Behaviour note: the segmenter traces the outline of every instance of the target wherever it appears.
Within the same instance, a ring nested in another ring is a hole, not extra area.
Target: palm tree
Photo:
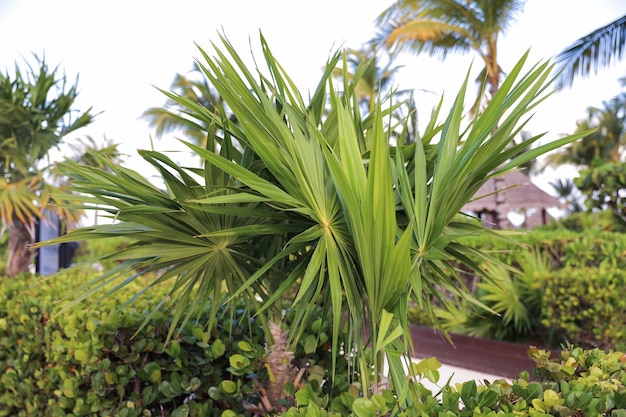
[[[599,67],[607,67],[621,59],[626,47],[626,15],[625,15],[577,40],[557,55],[556,60],[560,74],[556,85],[557,89],[571,87],[576,77],[588,77],[592,71],[596,73]]]
[[[367,45],[359,50],[351,49],[346,50],[346,58],[349,70],[345,81],[354,87],[354,94],[359,103],[363,105],[369,114],[373,111],[378,98],[384,99],[394,93],[394,96],[400,96],[408,94],[408,91],[392,91],[394,78],[398,72],[402,67],[398,66],[392,66],[392,62],[388,61],[384,66],[380,66],[381,62],[381,58],[376,54],[376,50],[371,45]],[[340,63],[335,69],[333,75],[341,81],[344,77],[344,65]]]
[[[182,132],[185,137],[202,147],[207,146],[207,126],[195,122],[185,115],[176,99],[168,96],[165,105],[161,107],[152,107],[145,111],[142,116],[155,130],[156,137],[160,138],[164,135],[176,131]],[[194,63],[189,75],[176,74],[170,87],[171,93],[160,90],[168,95],[172,93],[194,102],[199,106],[209,109],[214,112],[222,111],[223,101],[215,91],[206,81],[197,63]]]
[[[117,164],[123,161],[124,156],[118,148],[119,144],[113,143],[111,139],[105,137],[100,145],[93,137],[89,136],[90,135],[78,139],[78,144],[68,144],[74,153],[73,157],[69,158],[81,165],[92,166],[101,169],[105,169],[106,167],[102,159],[111,161]]]
[[[57,68],[49,69],[44,59],[36,57],[38,69],[28,65],[28,72],[23,72],[17,66],[13,77],[7,73],[0,75],[0,173],[0,216],[3,222],[3,229],[8,225],[10,236],[6,274],[11,277],[28,270],[31,259],[29,245],[33,243],[33,233],[35,221],[41,216],[43,209],[52,208],[51,203],[55,202],[51,195],[59,191],[45,180],[46,167],[40,167],[50,150],[58,146],[66,135],[92,122],[93,117],[90,113],[90,109],[83,113],[78,113],[72,109],[78,93],[76,83],[68,88],[65,75],[59,76]],[[75,214],[70,210],[60,213],[60,217],[69,220],[74,219]]]
[[[192,316],[207,298],[219,298],[225,285],[230,298],[246,296],[250,305],[260,304],[259,316],[289,299],[296,309],[289,337],[292,346],[313,318],[316,305],[322,304],[332,317],[332,353],[349,356],[360,376],[363,398],[355,400],[367,402],[379,385],[384,359],[388,364],[392,385],[404,405],[418,398],[404,368],[411,351],[408,334],[407,311],[410,300],[429,310],[427,300],[448,291],[471,298],[459,285],[456,266],[458,261],[483,274],[485,270],[471,259],[490,262],[490,255],[466,246],[461,239],[471,234],[507,239],[504,235],[476,224],[457,220],[459,212],[485,182],[517,168],[521,164],[584,135],[563,138],[520,154],[521,145],[508,147],[520,125],[544,95],[552,68],[548,63],[540,63],[523,75],[526,56],[515,66],[484,114],[474,118],[466,129],[462,124],[467,78],[443,124],[438,126],[436,113],[417,142],[406,145],[390,145],[393,129],[383,121],[391,113],[378,102],[369,116],[363,118],[352,85],[342,93],[335,91],[332,74],[342,54],[334,54],[308,104],[261,39],[268,75],[258,68],[248,69],[229,41],[222,38],[223,48],[217,47],[213,58],[202,50],[204,74],[238,119],[238,124],[181,96],[172,95],[196,122],[207,124],[210,139],[220,130],[222,146],[214,150],[187,143],[205,161],[203,170],[182,168],[164,155],[151,150],[140,153],[160,171],[168,187],[160,191],[135,171],[111,164],[111,172],[69,164],[72,188],[88,206],[103,204],[121,223],[76,229],[64,237],[48,243],[126,235],[136,242],[110,256],[126,261],[119,269],[100,277],[77,292],[71,306],[112,283],[118,290],[147,271],[158,274],[146,287],[168,282],[172,291],[168,299],[178,307],[173,323]],[[344,323],[348,324],[345,345],[340,343]],[[332,382],[336,371],[336,359],[327,376]],[[230,139],[240,142],[241,150],[233,148]]]
[[[396,53],[405,50],[418,54],[425,53],[445,59],[448,53],[456,52],[465,53],[472,51],[477,52],[485,64],[477,81],[480,85],[479,96],[472,110],[478,110],[484,92],[488,92],[487,100],[495,95],[502,80],[502,69],[498,62],[498,37],[505,33],[517,14],[522,10],[524,1],[520,0],[397,0],[378,16],[376,23],[381,31],[373,41]]]
[[[603,108],[589,107],[587,111],[587,118],[577,121],[575,132],[595,130],[593,133],[547,156],[544,164],[554,166],[569,164],[582,168],[591,168],[607,162],[619,162],[626,140],[626,95],[621,95],[603,103]]]
[[[579,201],[580,192],[577,188],[573,180],[569,179],[557,179],[554,181],[549,183],[552,187],[561,201],[567,204],[569,213],[581,212],[583,211],[583,207]]]

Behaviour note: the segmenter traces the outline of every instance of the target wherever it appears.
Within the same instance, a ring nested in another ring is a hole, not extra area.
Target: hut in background
[[[508,214],[514,212],[524,215],[524,221],[521,227],[528,228],[547,224],[551,218],[548,209],[553,208],[564,208],[563,204],[556,198],[542,190],[531,182],[528,176],[519,171],[513,171],[488,181],[478,190],[474,199],[463,207],[463,212],[472,212],[489,227],[498,229],[513,227],[508,218]]]

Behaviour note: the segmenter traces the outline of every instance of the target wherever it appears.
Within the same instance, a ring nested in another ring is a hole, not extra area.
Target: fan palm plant
[[[436,125],[437,113],[418,140],[409,145],[389,145],[395,128],[384,121],[393,111],[378,101],[373,111],[363,118],[355,94],[356,86],[349,83],[345,65],[344,88],[336,92],[332,72],[341,58],[341,51],[334,54],[308,104],[260,37],[266,68],[249,69],[231,44],[224,37],[211,56],[201,49],[200,68],[235,116],[238,123],[185,97],[166,92],[167,96],[184,107],[186,115],[209,127],[208,134],[219,146],[202,147],[186,142],[204,161],[204,169],[181,168],[159,152],[140,151],[142,156],[160,170],[168,189],[159,191],[135,171],[112,165],[111,172],[70,164],[66,167],[77,203],[83,206],[104,205],[119,222],[73,230],[64,240],[90,239],[108,236],[127,236],[136,242],[112,256],[126,261],[72,295],[71,307],[103,287],[113,286],[109,291],[119,290],[148,270],[158,274],[146,287],[168,282],[172,291],[169,300],[179,306],[174,321],[189,319],[207,297],[221,296],[224,285],[230,298],[245,296],[274,322],[286,298],[296,309],[288,340],[295,343],[320,303],[330,312],[332,323],[332,352],[352,357],[366,397],[379,386],[385,362],[401,405],[412,402],[411,385],[405,369],[411,351],[408,338],[407,309],[411,298],[429,311],[427,300],[445,290],[472,299],[460,285],[454,266],[458,261],[483,274],[480,264],[492,258],[459,242],[459,237],[486,234],[495,238],[509,239],[506,235],[469,222],[458,221],[458,213],[484,182],[583,135],[572,136],[520,153],[521,145],[508,146],[525,122],[526,114],[546,97],[551,66],[542,62],[523,74],[524,55],[481,116],[465,122],[462,117],[467,79],[444,123]],[[338,339],[345,321],[349,340],[341,346]],[[336,361],[328,374],[333,378]]]
[[[623,94],[603,103],[603,108],[589,107],[587,111],[587,118],[577,121],[575,132],[595,130],[596,131],[579,140],[547,156],[545,162],[546,166],[555,166],[569,164],[582,168],[591,168],[606,163],[615,163],[621,160],[626,140],[626,96]]]

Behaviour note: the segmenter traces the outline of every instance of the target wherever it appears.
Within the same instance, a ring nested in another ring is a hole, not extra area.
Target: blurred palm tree
[[[344,70],[344,64],[339,64],[334,70],[332,75],[341,81],[345,76],[346,85],[351,85],[354,90],[354,95],[360,105],[364,106],[365,111],[370,114],[374,109],[378,98],[383,99],[388,98],[393,94],[401,97],[410,93],[407,91],[392,91],[394,78],[402,67],[400,66],[392,66],[392,62],[389,59],[384,66],[381,66],[382,59],[376,54],[376,50],[370,46],[364,46],[361,50],[351,49],[346,50],[345,55],[349,70],[346,74]]]
[[[488,100],[496,94],[502,80],[503,72],[498,62],[498,37],[505,32],[523,7],[523,0],[396,0],[392,5],[381,13],[375,22],[381,31],[375,38],[374,42],[395,53],[406,50],[417,54],[425,53],[445,59],[448,53],[458,52],[465,53],[472,51],[477,52],[484,63],[484,67],[477,79],[479,86],[479,95],[471,111],[478,111],[483,100]]]
[[[556,84],[557,89],[571,87],[576,77],[588,77],[592,71],[596,73],[599,68],[609,66],[621,60],[626,46],[626,15],[625,15],[577,40],[557,55],[556,60],[560,74]]]
[[[549,183],[552,187],[561,201],[567,204],[569,213],[582,212],[584,209],[583,205],[579,202],[580,196],[580,192],[574,183],[573,179],[557,179]]]
[[[570,164],[580,168],[591,168],[607,162],[619,162],[626,142],[626,95],[622,94],[608,101],[603,101],[603,108],[588,107],[586,119],[577,121],[575,132],[595,130],[587,136],[547,156],[545,160],[545,166],[555,166]]]
[[[119,144],[113,142],[111,139],[104,137],[100,144],[92,137],[88,135],[78,139],[78,144],[68,144],[75,154],[69,158],[81,165],[91,166],[100,169],[106,169],[107,165],[102,161],[107,160],[117,164],[122,163],[125,156],[119,149]]]
[[[202,147],[207,147],[207,126],[187,116],[184,108],[170,95],[173,93],[209,110],[216,113],[222,110],[223,101],[219,95],[208,83],[197,63],[195,61],[192,68],[188,75],[176,74],[168,92],[159,89],[166,94],[167,98],[164,106],[148,108],[141,116],[148,121],[150,126],[154,128],[156,137],[160,138],[167,134],[177,131],[181,133],[192,142]]]
[[[123,162],[125,155],[121,153],[118,147],[119,144],[114,143],[109,139],[105,137],[100,145],[93,137],[88,135],[78,139],[76,143],[68,143],[68,146],[74,155],[64,158],[80,165],[92,167],[101,170],[108,170],[109,163],[118,164]],[[58,185],[59,189],[63,189],[66,185],[67,178],[63,168],[64,164],[55,164],[50,171],[52,177]],[[99,214],[96,207],[94,218],[94,224],[98,223]]]
[[[9,74],[0,74],[0,173],[0,215],[4,228],[8,226],[10,235],[6,275],[11,276],[28,271],[32,256],[29,246],[33,243],[35,222],[42,217],[45,209],[57,210],[60,219],[75,221],[79,213],[73,210],[67,210],[53,204],[62,202],[63,196],[55,186],[48,181],[46,175],[49,171],[50,164],[47,160],[49,152],[60,145],[67,135],[91,123],[93,119],[90,109],[83,113],[73,109],[78,92],[76,83],[68,87],[66,75],[58,75],[58,68],[50,69],[44,60],[36,56],[37,68],[27,64],[28,70],[23,72],[17,65],[13,77]]]

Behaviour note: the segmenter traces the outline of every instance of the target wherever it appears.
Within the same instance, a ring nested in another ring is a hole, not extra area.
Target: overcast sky
[[[393,2],[388,0],[320,0],[307,2],[294,0],[243,0],[237,1],[185,0],[177,1],[141,0],[0,0],[0,71],[11,71],[15,63],[23,64],[25,58],[32,62],[32,53],[44,55],[51,66],[59,65],[72,80],[79,73],[79,107],[83,109],[93,106],[95,112],[102,112],[91,126],[78,132],[76,136],[89,135],[100,142],[105,136],[122,145],[121,149],[137,161],[136,148],[150,148],[151,129],[139,117],[145,109],[164,104],[164,97],[154,86],[168,89],[175,73],[186,73],[199,53],[194,42],[210,52],[210,42],[218,40],[218,33],[223,31],[243,56],[249,56],[250,44],[258,54],[258,32],[262,31],[275,55],[305,94],[319,81],[322,67],[331,52],[343,46],[357,48],[375,34],[373,19]],[[610,0],[528,0],[522,13],[500,41],[500,63],[505,71],[511,68],[526,50],[531,49],[531,62],[549,58],[580,37],[626,14],[626,1]],[[587,107],[600,105],[621,92],[617,79],[626,75],[626,61],[587,80],[578,80],[573,89],[556,94],[539,107],[536,115],[527,128],[533,134],[546,132],[547,141],[573,131],[576,120],[583,118]],[[399,88],[427,89],[437,94],[418,94],[422,109],[430,109],[441,93],[450,99],[456,92],[472,60],[476,60],[475,73],[483,65],[474,54],[450,56],[445,63],[423,56],[416,57],[405,55],[398,64],[404,65],[398,79]],[[178,148],[171,138],[155,141],[155,149],[162,151]],[[572,176],[571,170],[551,175]]]

